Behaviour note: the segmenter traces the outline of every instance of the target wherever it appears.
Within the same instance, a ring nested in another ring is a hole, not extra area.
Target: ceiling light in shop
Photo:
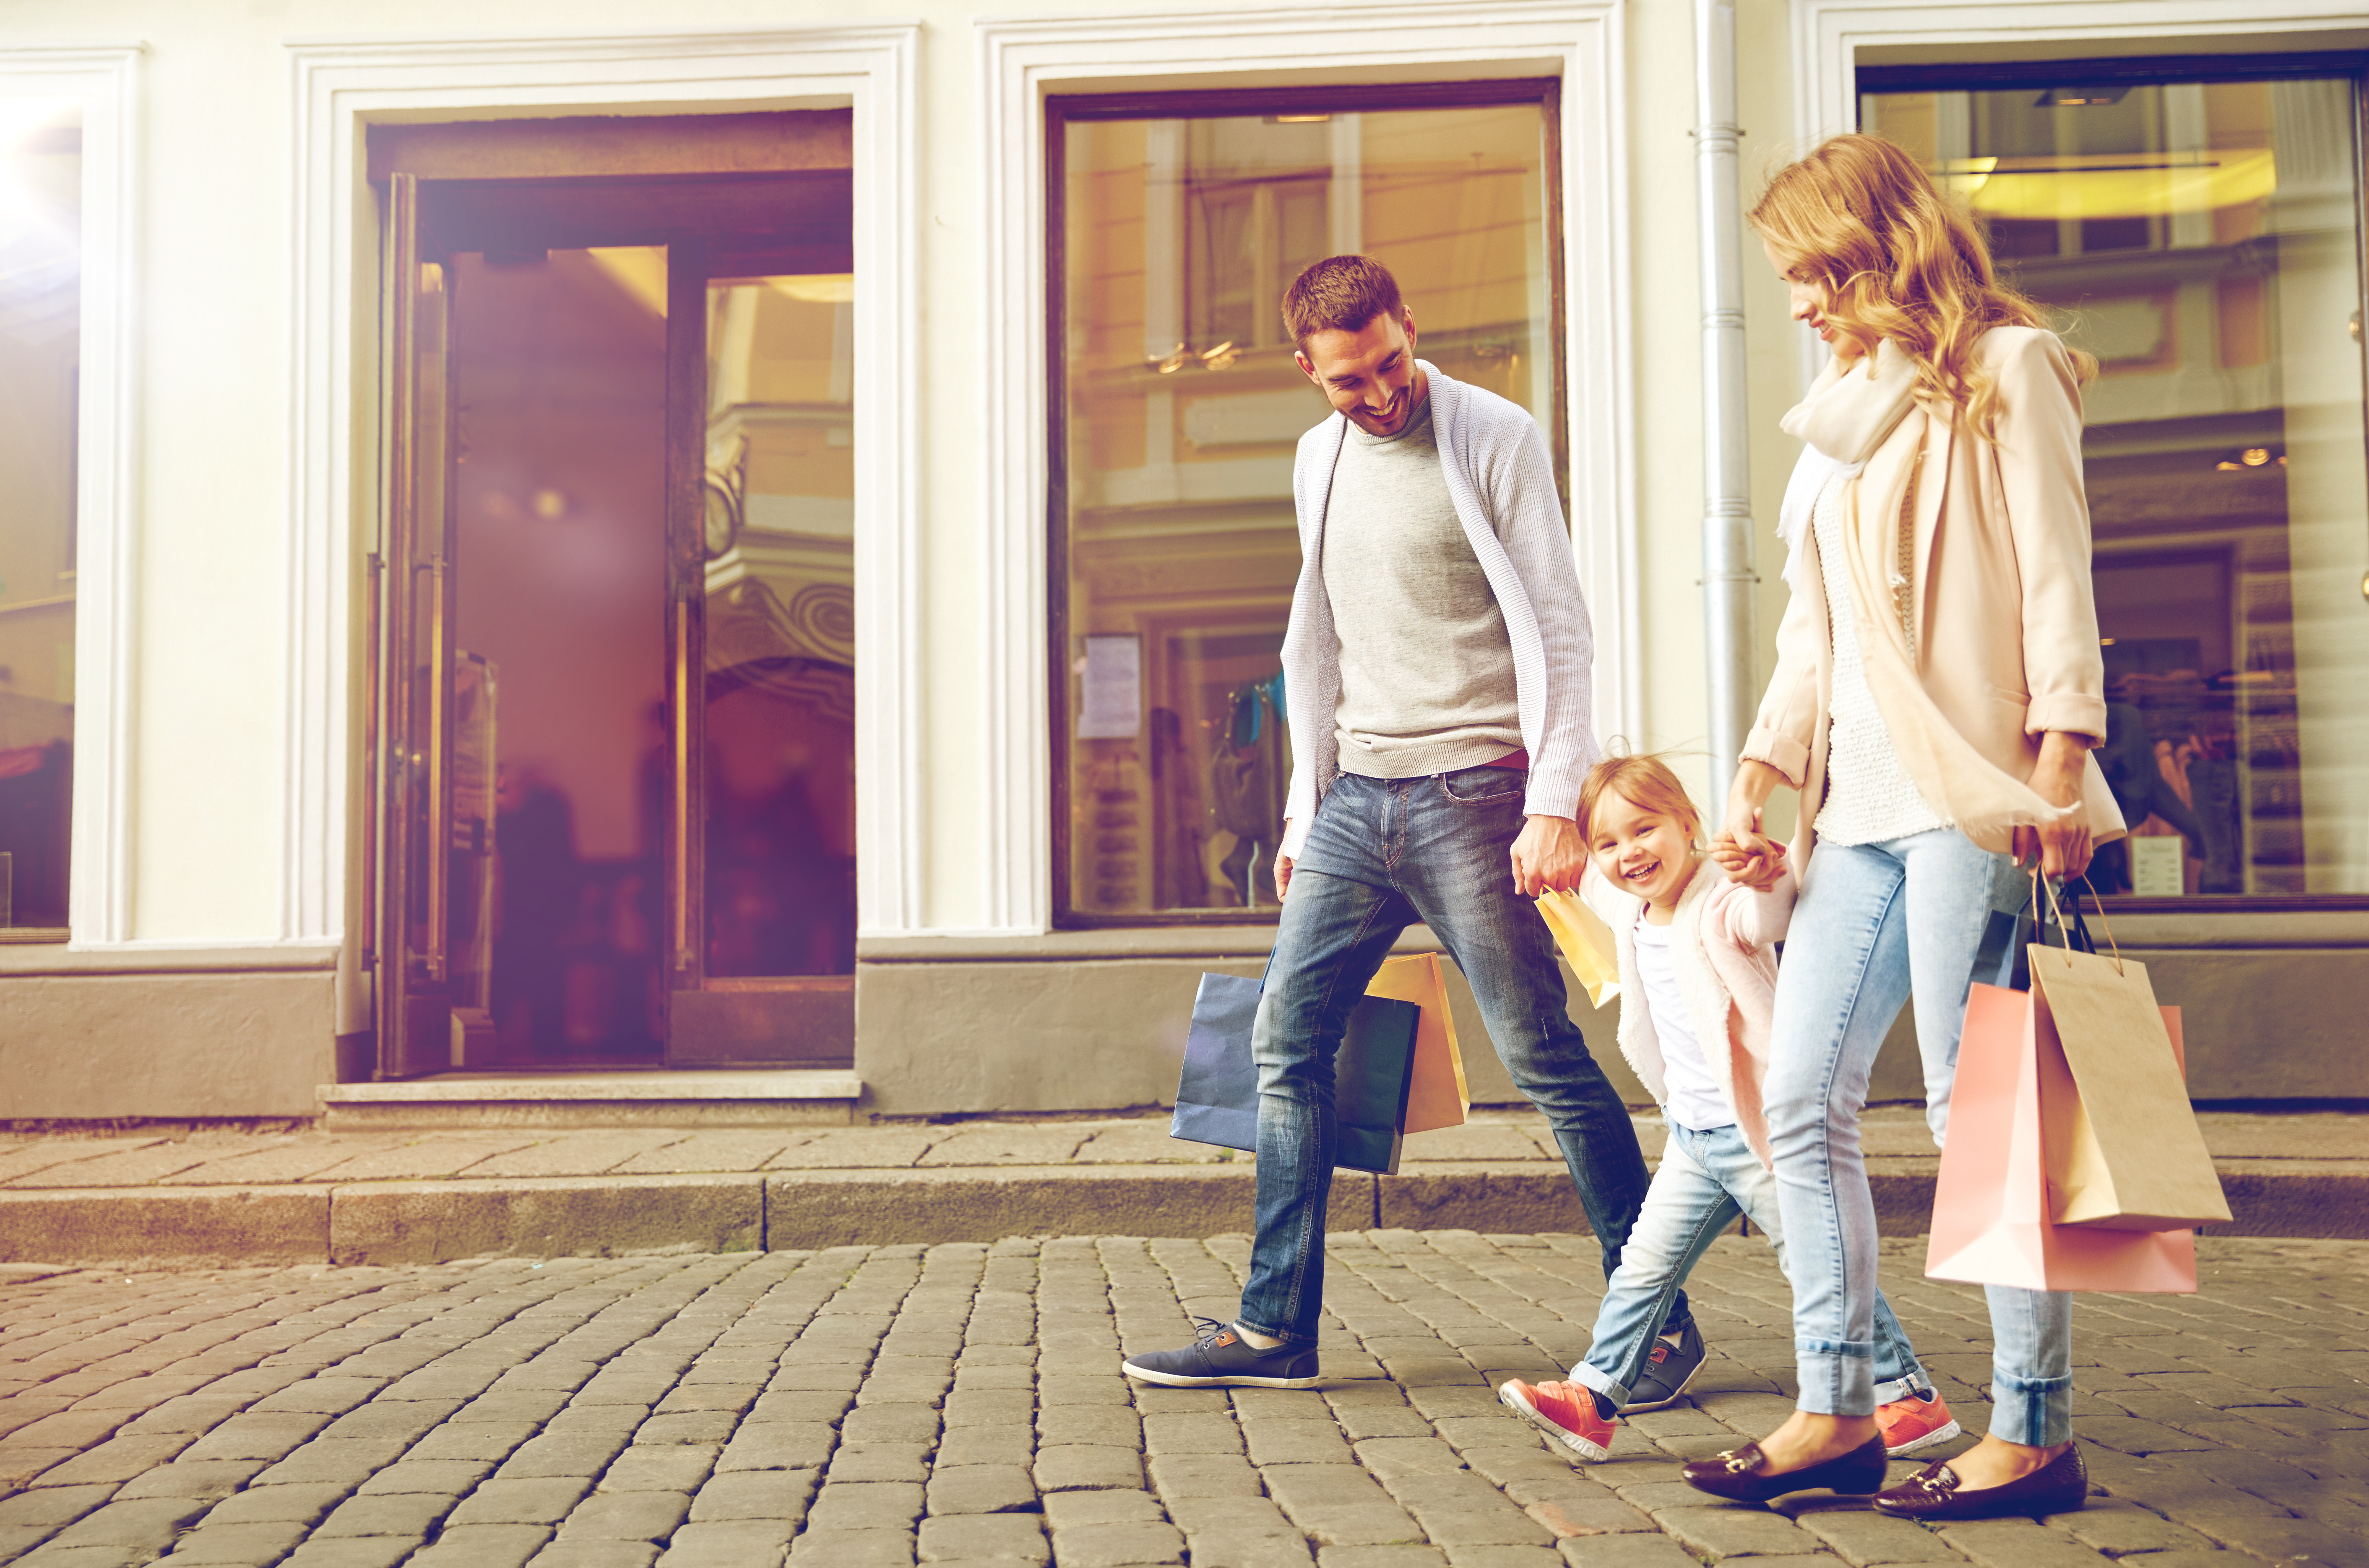
[[[764,280],[770,288],[784,297],[808,303],[848,304],[854,301],[854,280],[852,273],[774,276]]]
[[[2128,85],[2116,86],[2069,86],[2052,87],[2043,92],[2035,101],[2035,107],[2054,108],[2100,107],[2120,103],[2130,90]]]
[[[2008,220],[2068,220],[2141,217],[2206,212],[2263,200],[2276,192],[2277,174],[2273,152],[2266,148],[2163,154],[1999,156],[1948,160],[1933,170],[1938,182],[1981,215]]]

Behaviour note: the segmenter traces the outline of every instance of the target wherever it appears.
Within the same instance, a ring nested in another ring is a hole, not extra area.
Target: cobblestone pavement
[[[309,1568],[745,1568],[956,1562],[1276,1568],[1676,1568],[1722,1558],[2057,1568],[2123,1557],[2142,1568],[2250,1568],[2256,1561],[2369,1563],[2369,1242],[2206,1240],[2204,1292],[2194,1298],[2085,1298],[2077,1312],[2077,1425],[2100,1495],[2081,1514],[1924,1529],[1824,1497],[1775,1509],[1719,1505],[1677,1483],[1672,1464],[1766,1431],[1788,1409],[1788,1292],[1762,1242],[1724,1238],[1695,1276],[1694,1300],[1713,1350],[1693,1404],[1631,1422],[1606,1465],[1571,1466],[1494,1403],[1495,1380],[1551,1374],[1584,1349],[1602,1277],[1587,1238],[1379,1230],[1333,1238],[1322,1389],[1303,1392],[1132,1388],[1117,1372],[1122,1351],[1182,1343],[1193,1315],[1231,1312],[1247,1242],[1090,1237],[738,1255],[148,1274],[0,1272],[0,1559],[44,1568],[283,1563]],[[1918,1243],[1886,1242],[1885,1284],[1953,1405],[1979,1430],[1988,1339],[1978,1291],[1921,1279]]]

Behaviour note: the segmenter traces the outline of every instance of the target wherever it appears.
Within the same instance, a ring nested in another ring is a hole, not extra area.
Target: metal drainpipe
[[[1697,0],[1695,10],[1699,122],[1697,143],[1704,436],[1703,582],[1712,797],[1705,805],[1713,818],[1723,816],[1725,798],[1756,708],[1753,526],[1750,513],[1745,336],[1742,287],[1734,0]]]

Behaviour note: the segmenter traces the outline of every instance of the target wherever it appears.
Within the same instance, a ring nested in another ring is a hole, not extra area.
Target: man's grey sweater
[[[1544,435],[1525,409],[1496,394],[1453,380],[1425,363],[1441,475],[1463,532],[1495,597],[1512,652],[1522,744],[1530,761],[1525,804],[1528,813],[1574,817],[1581,783],[1598,752],[1592,727],[1592,635]],[[1295,759],[1283,852],[1296,857],[1303,846],[1320,799],[1341,770],[1334,728],[1341,690],[1340,643],[1322,575],[1331,490],[1349,423],[1337,412],[1301,437],[1295,466],[1295,498],[1303,557],[1282,654]]]
[[[1427,398],[1417,406],[1406,429],[1385,438],[1351,426],[1341,448],[1333,479],[1322,578],[1339,642],[1340,689],[1334,735],[1341,772],[1379,778],[1408,778],[1482,765],[1520,749],[1521,737],[1512,648],[1494,594],[1457,516],[1441,467]]]

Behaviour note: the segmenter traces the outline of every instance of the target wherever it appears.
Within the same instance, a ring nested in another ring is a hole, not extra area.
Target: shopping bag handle
[[[2080,878],[2085,887],[2089,889],[2090,907],[2095,908],[2100,915],[2101,927],[2108,936],[2111,950],[2119,976],[2123,972],[2118,944],[2113,938],[2100,897],[2085,874]],[[2077,900],[2076,905],[2077,918],[2080,910]]]
[[[2034,888],[2033,899],[2036,906],[2044,890],[2049,912],[2064,938],[2066,950],[2074,952],[2073,923],[2079,925],[2085,942],[2088,937],[2080,899],[2072,898],[2073,924],[2067,924],[2054,884],[2043,876],[2036,861],[2031,873]],[[2079,879],[2089,891],[2091,907],[2098,908],[2118,976],[2124,973],[2123,963],[2096,891],[2085,874]],[[2046,922],[2043,921],[2040,933],[2041,944],[2045,945]]]

